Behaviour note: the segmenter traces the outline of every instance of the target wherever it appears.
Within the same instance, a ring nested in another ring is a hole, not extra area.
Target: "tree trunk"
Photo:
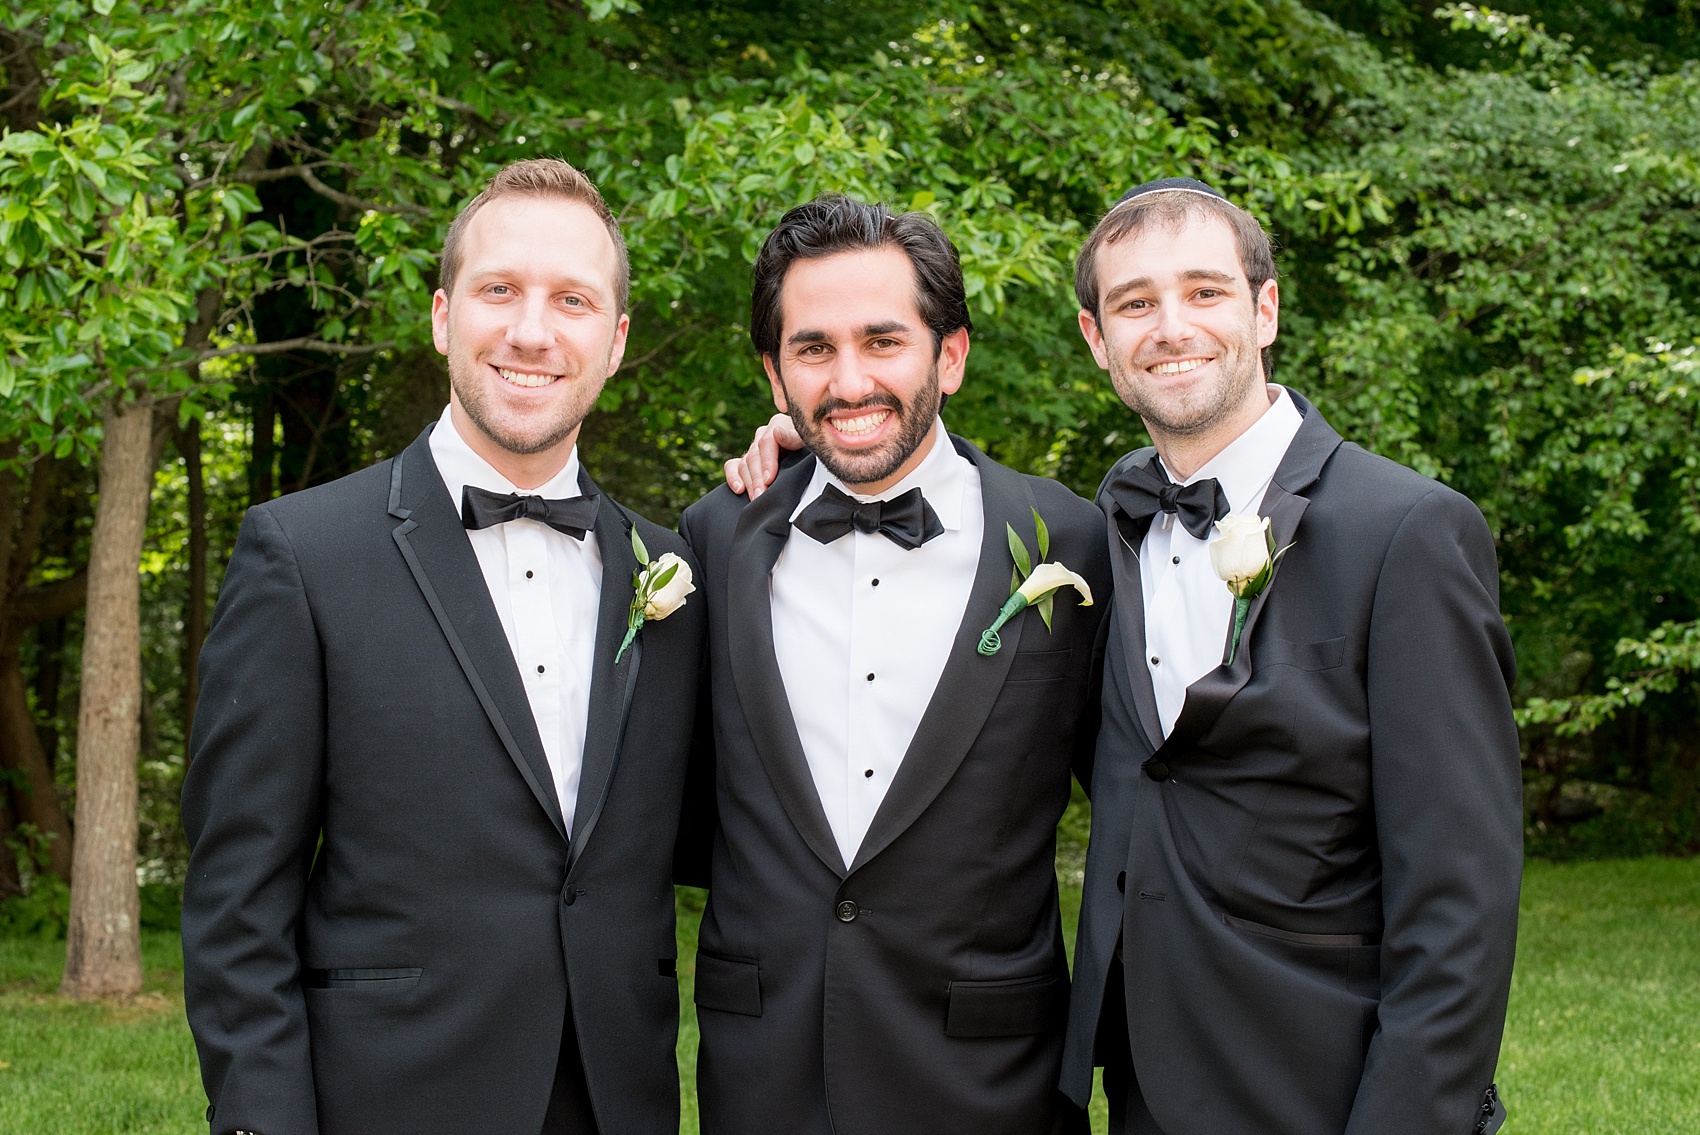
[[[188,586],[183,615],[183,650],[181,664],[183,684],[183,732],[185,765],[189,758],[189,741],[199,689],[198,656],[206,633],[207,555],[206,498],[201,446],[201,421],[192,418],[177,430],[177,445],[184,462],[188,485]]]
[[[0,644],[0,764],[22,777],[25,785],[12,791],[16,822],[32,824],[38,832],[51,837],[47,868],[65,880],[73,878],[73,844],[71,827],[57,794],[52,770],[41,748],[35,721],[30,711],[15,636],[7,635],[7,641]]]
[[[141,989],[138,892],[136,870],[140,698],[139,564],[144,540],[152,476],[153,411],[150,397],[143,396],[130,403],[114,403],[105,415],[96,516],[91,542],[77,749],[76,855],[74,864],[66,966],[60,992],[78,999],[132,995]]]

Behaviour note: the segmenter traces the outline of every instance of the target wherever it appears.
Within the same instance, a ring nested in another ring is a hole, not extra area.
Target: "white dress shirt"
[[[851,864],[907,750],[939,680],[966,609],[978,565],[984,525],[979,473],[974,464],[957,453],[939,421],[935,421],[932,448],[919,466],[895,486],[876,496],[849,495],[863,501],[892,499],[918,486],[940,521],[944,531],[915,550],[904,550],[882,534],[854,531],[827,545],[793,529],[770,575],[770,599],[777,662],[815,786],[846,865]],[[819,464],[791,520],[832,484],[851,492]]]
[[[1152,678],[1163,735],[1167,738],[1182,710],[1188,687],[1222,663],[1232,618],[1233,596],[1211,566],[1207,541],[1194,538],[1171,513],[1158,512],[1139,550],[1148,655],[1146,663]],[[1215,477],[1226,496],[1231,513],[1257,513],[1282,459],[1303,419],[1285,388],[1270,384],[1273,403],[1252,426],[1180,485]]]
[[[520,673],[551,772],[568,833],[572,831],[586,734],[603,564],[593,530],[581,541],[531,519],[518,519],[467,533]],[[520,490],[472,450],[456,429],[448,408],[428,439],[432,455],[458,514],[465,484],[499,494],[519,493],[561,500],[582,496],[578,481],[580,463],[575,446],[564,469],[537,489]]]

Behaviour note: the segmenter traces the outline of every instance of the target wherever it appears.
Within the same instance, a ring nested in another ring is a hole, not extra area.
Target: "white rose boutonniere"
[[[1246,513],[1229,515],[1214,523],[1217,533],[1208,546],[1212,566],[1218,577],[1224,581],[1235,600],[1230,642],[1224,664],[1231,666],[1236,655],[1252,600],[1266,589],[1272,580],[1276,563],[1291,545],[1277,552],[1269,518]]]
[[[1014,566],[1012,577],[1012,593],[989,628],[983,632],[977,650],[982,655],[993,655],[1002,647],[999,631],[1004,624],[1029,605],[1037,607],[1047,628],[1051,627],[1055,592],[1065,586],[1073,586],[1080,595],[1082,606],[1090,606],[1093,602],[1089,586],[1083,578],[1059,562],[1044,562],[1034,567],[1026,547],[1011,525],[1005,524]],[[1036,537],[1040,560],[1049,554],[1049,530],[1040,515],[1034,510]]]
[[[617,666],[646,621],[665,619],[685,604],[687,596],[695,591],[690,565],[676,554],[669,552],[652,561],[634,524],[631,533],[632,547],[640,566],[633,576],[634,595],[628,614],[627,629],[616,656]]]

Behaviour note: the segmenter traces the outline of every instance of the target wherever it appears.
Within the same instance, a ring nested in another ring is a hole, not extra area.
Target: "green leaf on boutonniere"
[[[1014,563],[1020,574],[1020,578],[1024,579],[1031,573],[1032,567],[1030,556],[1023,542],[1014,530],[1013,526],[1006,523],[1006,528],[1009,547]]]
[[[1038,552],[1038,558],[1042,561],[1047,560],[1049,556],[1050,540],[1048,528],[1036,508],[1032,508],[1032,513],[1035,523]]]
[[[631,530],[631,540],[634,553],[640,565],[647,565],[651,559],[634,523]]]

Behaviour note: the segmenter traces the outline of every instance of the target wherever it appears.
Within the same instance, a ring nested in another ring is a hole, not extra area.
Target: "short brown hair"
[[[1076,262],[1074,285],[1079,305],[1101,320],[1097,257],[1101,248],[1153,227],[1179,228],[1193,218],[1208,217],[1223,220],[1234,234],[1241,266],[1251,288],[1253,303],[1264,282],[1276,278],[1273,239],[1256,218],[1223,198],[1192,190],[1163,190],[1128,199],[1112,208],[1098,223],[1085,242]],[[1272,374],[1272,353],[1265,347],[1261,355],[1266,379]]]
[[[475,214],[489,202],[505,196],[525,196],[560,199],[585,204],[602,220],[615,246],[617,261],[616,287],[619,313],[625,313],[629,302],[630,270],[628,253],[616,219],[595,185],[580,170],[560,159],[541,158],[516,161],[499,170],[485,188],[465,206],[450,224],[439,262],[439,283],[445,294],[452,295],[453,284],[460,266],[460,246],[466,228]]]

